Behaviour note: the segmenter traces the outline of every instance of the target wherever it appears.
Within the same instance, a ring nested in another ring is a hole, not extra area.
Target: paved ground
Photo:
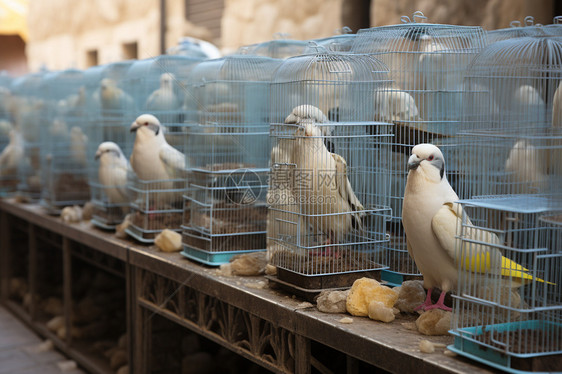
[[[59,352],[53,349],[51,344],[42,340],[39,336],[34,333],[8,311],[0,305],[0,374],[10,373],[11,374],[53,374],[57,373],[74,374],[84,374],[81,370],[72,368],[73,364],[69,359]]]

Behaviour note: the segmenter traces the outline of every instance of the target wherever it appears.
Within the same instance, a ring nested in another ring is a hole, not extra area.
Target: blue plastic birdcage
[[[269,147],[269,100],[271,75],[282,61],[268,57],[248,55],[232,55],[226,57],[202,62],[193,69],[190,81],[194,103],[198,111],[198,124],[188,129],[188,145],[186,151],[190,187],[185,199],[183,231],[183,255],[207,264],[216,265],[227,262],[235,254],[253,251],[265,250],[265,234],[267,209],[265,201],[267,186]]]
[[[464,127],[461,116],[465,90],[463,79],[466,69],[472,59],[485,46],[485,35],[482,27],[413,22],[407,17],[402,17],[403,24],[393,25],[359,30],[350,51],[357,53],[365,53],[375,56],[388,66],[393,84],[390,88],[376,93],[375,102],[381,109],[376,114],[376,119],[391,122],[395,125],[392,152],[390,203],[392,210],[392,218],[389,223],[390,240],[388,249],[390,270],[383,273],[384,280],[399,285],[403,280],[418,277],[419,273],[412,258],[408,255],[404,232],[401,222],[402,206],[407,174],[407,161],[413,147],[420,143],[432,143],[439,146],[447,161],[447,175],[452,185],[456,187],[458,166],[455,150],[458,143],[457,135]],[[414,21],[426,18],[420,12],[415,12]]]
[[[276,71],[272,83],[270,136],[272,141],[268,198],[268,252],[271,263],[278,268],[278,280],[308,289],[346,286],[354,277],[367,272],[377,272],[384,267],[386,253],[379,247],[387,241],[386,222],[389,212],[389,180],[387,171],[389,167],[392,123],[375,121],[374,93],[390,84],[387,66],[372,56],[330,52],[318,46],[320,52],[288,58]],[[333,193],[339,188],[346,192],[341,194]]]

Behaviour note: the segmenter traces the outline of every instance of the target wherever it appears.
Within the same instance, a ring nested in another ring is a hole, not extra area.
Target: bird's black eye
[[[430,155],[428,158],[428,161],[432,161],[434,159],[434,155]]]
[[[145,122],[144,125],[147,126],[148,126],[148,122]]]

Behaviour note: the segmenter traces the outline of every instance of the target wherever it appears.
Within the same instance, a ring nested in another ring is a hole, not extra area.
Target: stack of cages
[[[393,285],[400,285],[404,280],[421,279],[421,275],[407,250],[406,238],[402,224],[402,205],[408,171],[407,162],[413,147],[420,143],[431,143],[441,148],[447,162],[447,176],[453,187],[457,185],[458,162],[456,158],[457,133],[464,127],[460,116],[464,92],[463,75],[472,58],[485,46],[485,35],[481,27],[476,27],[410,22],[408,17],[402,17],[404,24],[359,30],[351,51],[373,55],[385,63],[390,68],[390,77],[394,84],[390,89],[376,93],[374,103],[382,109],[375,113],[374,119],[394,123],[394,138],[392,148],[392,162],[389,171],[392,177],[390,194],[392,217],[387,228],[390,239],[388,247],[388,270],[383,272],[383,279]],[[414,18],[426,18],[419,12],[415,12]]]
[[[12,195],[16,190],[18,182],[17,173],[17,166],[12,162],[13,158],[11,157],[12,151],[17,145],[18,139],[14,124],[13,111],[14,100],[11,90],[11,86],[13,78],[4,71],[0,71],[0,152],[0,197],[6,197]],[[11,144],[16,144],[13,146],[7,147]]]
[[[40,140],[41,126],[43,126],[43,114],[46,108],[44,99],[41,95],[41,83],[47,71],[40,71],[40,72],[29,74],[15,79],[12,83],[13,116],[15,125],[14,142],[18,152],[21,156],[17,158],[17,189],[16,193],[22,201],[34,202],[38,202],[40,198],[42,188],[40,154]]]
[[[131,193],[131,223],[125,232],[141,243],[153,243],[156,235],[165,229],[180,232],[183,218],[183,197],[188,190],[187,171],[184,162],[189,127],[193,124],[196,113],[193,107],[193,99],[188,82],[192,70],[202,59],[180,55],[163,55],[152,58],[139,61],[132,65],[125,78],[124,86],[131,95],[138,111],[128,121],[128,127],[139,115],[150,114],[156,117],[160,123],[160,130],[165,141],[172,147],[153,155],[160,159],[156,161],[166,169],[164,178],[141,161],[137,162],[131,157],[133,177],[129,179],[128,186]],[[127,126],[127,150],[133,151],[139,139],[139,134],[130,133]],[[174,164],[172,157],[181,157],[180,164]]]
[[[283,59],[303,54],[307,48],[308,41],[288,39],[288,34],[279,33],[274,35],[274,39],[264,42],[241,47],[236,54],[242,54],[267,57],[278,59]]]
[[[41,85],[41,90],[45,106],[43,113],[40,131],[40,155],[42,182],[41,203],[49,214],[58,215],[65,206],[82,205],[89,200],[87,148],[88,140],[87,134],[89,123],[86,117],[86,94],[84,84],[84,72],[76,69],[70,69],[46,74]]]
[[[392,123],[372,121],[378,108],[374,104],[374,94],[389,87],[388,67],[372,56],[330,52],[318,46],[317,53],[287,58],[275,73],[272,82],[270,180],[267,200],[269,207],[267,231],[268,260],[277,268],[277,277],[270,278],[304,297],[315,295],[319,290],[349,287],[357,278],[366,276],[379,279],[386,260],[381,246],[387,242],[386,224],[390,214],[389,202],[390,180],[387,172],[390,166],[390,147],[392,136]]]
[[[531,36],[504,40],[490,45],[475,58],[467,72],[465,83],[473,93],[475,87],[482,88],[480,94],[468,97],[463,118],[473,129],[462,133],[459,154],[465,155],[461,167],[463,177],[460,191],[462,211],[459,215],[457,257],[460,261],[457,291],[454,297],[454,314],[452,331],[456,341],[450,348],[460,354],[509,372],[555,371],[560,369],[562,357],[562,248],[560,243],[562,232],[562,203],[560,187],[562,180],[562,90],[562,37]]]
[[[195,101],[198,107],[199,117],[197,125],[189,129],[186,163],[189,167],[190,190],[186,197],[183,230],[183,254],[187,257],[205,264],[215,266],[228,262],[234,255],[265,250],[267,209],[266,203],[269,153],[269,101],[271,76],[282,60],[262,56],[232,55],[223,58],[202,62],[192,72],[191,83]]]
[[[127,188],[127,180],[129,173],[128,161],[129,149],[127,149],[130,125],[136,113],[136,107],[130,92],[125,87],[124,78],[134,61],[123,61],[99,66],[91,67],[85,71],[86,113],[84,121],[89,123],[87,130],[88,141],[87,152],[89,183],[89,188],[93,210],[91,222],[97,227],[108,230],[112,230],[123,221],[125,215],[129,212],[130,194]]]

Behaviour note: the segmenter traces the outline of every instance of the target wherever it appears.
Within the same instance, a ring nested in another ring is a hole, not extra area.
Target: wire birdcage
[[[268,255],[272,264],[278,268],[278,279],[306,289],[338,287],[348,286],[357,277],[369,273],[374,277],[385,266],[385,253],[379,247],[388,239],[384,228],[389,215],[389,180],[387,172],[390,161],[391,123],[373,121],[376,108],[373,104],[373,93],[390,84],[387,66],[371,56],[329,52],[319,46],[317,53],[287,58],[276,72],[272,82],[271,115],[271,171],[268,195]]]
[[[232,55],[223,58],[202,62],[193,70],[190,82],[199,114],[198,125],[190,128],[188,133],[187,160],[189,167],[190,190],[185,197],[183,235],[184,255],[212,266],[227,262],[234,255],[246,252],[265,250],[267,205],[265,201],[267,188],[269,149],[269,89],[272,74],[282,61],[268,57],[247,55]]]
[[[456,135],[462,129],[461,114],[465,90],[463,79],[467,67],[472,59],[485,45],[485,33],[480,27],[410,22],[409,17],[402,17],[402,24],[359,30],[351,51],[355,53],[365,53],[377,57],[388,66],[393,84],[390,89],[378,91],[375,96],[375,104],[382,107],[374,119],[391,122],[395,125],[392,152],[390,204],[392,211],[392,218],[389,223],[389,270],[382,273],[384,279],[394,284],[400,284],[404,280],[420,276],[413,260],[408,254],[404,232],[401,222],[403,199],[407,175],[407,161],[413,147],[420,143],[432,143],[439,147],[447,160],[447,175],[452,186],[456,188],[458,168],[455,149],[458,142]],[[415,12],[414,20],[426,18],[420,12]]]
[[[30,74],[14,79],[11,86],[11,90],[13,94],[13,114],[17,137],[18,148],[23,147],[23,155],[17,165],[18,184],[16,193],[23,198],[34,202],[39,201],[42,189],[40,155],[40,128],[44,124],[42,120],[43,113],[46,109],[46,105],[40,89],[44,76],[48,73],[45,71]]]
[[[84,71],[84,89],[86,96],[86,115],[83,120],[90,122],[87,128],[88,143],[87,152],[89,183],[89,187],[93,206],[92,223],[96,226],[103,229],[112,229],[123,220],[124,216],[128,211],[129,197],[128,193],[118,193],[124,189],[119,165],[125,163],[120,161],[119,152],[115,150],[102,156],[102,152],[98,153],[98,147],[105,142],[112,142],[122,151],[127,159],[130,151],[127,147],[130,134],[129,127],[136,114],[136,107],[131,94],[125,84],[125,79],[127,72],[135,61],[129,60],[92,67]],[[115,173],[109,173],[104,176],[105,165],[113,165],[113,161],[117,163]]]
[[[275,38],[266,42],[258,43],[241,47],[236,53],[239,54],[261,56],[279,59],[284,59],[289,57],[301,55],[307,49],[308,41],[289,39],[287,34],[279,33],[274,35]]]
[[[87,129],[90,124],[86,116],[86,94],[84,84],[84,74],[82,70],[70,69],[46,74],[41,85],[41,90],[45,105],[45,109],[42,115],[42,124],[40,128],[40,148],[42,184],[41,202],[49,214],[59,214],[64,206],[75,205],[83,205],[90,197],[88,185],[87,150],[88,142]]]
[[[467,129],[461,138],[459,150],[481,153],[484,157],[467,158],[462,161],[461,169],[462,181],[457,190],[461,198],[471,198],[475,196],[513,193],[535,194],[554,193],[553,180],[559,180],[561,173],[558,160],[562,159],[562,91],[559,87],[562,80],[562,37],[535,36],[503,40],[486,47],[472,62],[467,71],[465,82],[466,91],[462,118]],[[459,156],[467,153],[459,151]]]
[[[159,121],[166,141],[171,147],[168,153],[185,152],[186,140],[188,129],[195,121],[196,112],[191,104],[193,97],[188,81],[192,70],[202,59],[180,55],[163,55],[157,57],[139,61],[132,65],[125,78],[124,85],[130,93],[138,110],[133,119],[144,113],[154,115]],[[139,241],[148,243],[152,242],[157,234],[165,229],[181,231],[183,210],[182,205],[182,197],[187,187],[185,169],[167,173],[165,179],[144,172],[145,167],[140,161],[137,165],[133,162],[131,166],[136,175],[129,183],[129,187],[135,197],[131,205],[131,225],[126,229],[127,233]],[[127,149],[134,150],[138,135],[129,134],[127,136]],[[166,160],[167,154],[154,154],[161,160]]]
[[[517,373],[536,371],[548,372],[558,370],[562,352],[562,251],[560,244],[562,228],[559,212],[555,214],[548,199],[535,195],[504,195],[484,197],[460,201],[463,211],[458,227],[457,253],[459,268],[458,286],[454,299],[454,313],[451,333],[455,336],[454,344],[448,348],[460,354],[509,372]]]

